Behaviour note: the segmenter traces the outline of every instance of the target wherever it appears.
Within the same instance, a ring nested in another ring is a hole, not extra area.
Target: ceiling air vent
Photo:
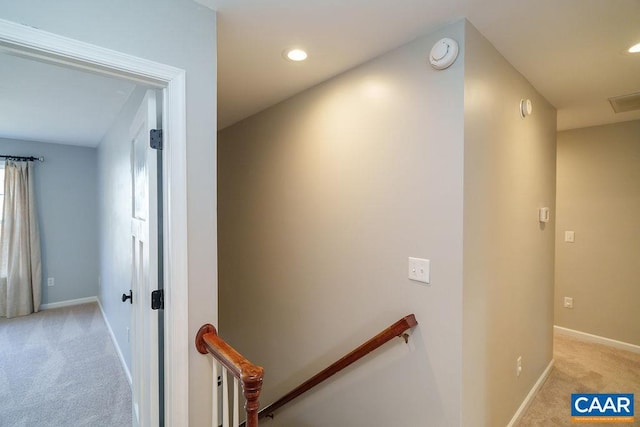
[[[640,110],[640,92],[611,98],[608,99],[615,113],[627,112],[629,111]]]

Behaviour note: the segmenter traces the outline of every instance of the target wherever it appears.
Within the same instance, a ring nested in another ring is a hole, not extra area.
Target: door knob
[[[132,303],[132,290],[130,290],[128,295],[123,293],[122,296],[122,302],[125,302],[128,298],[131,305]]]

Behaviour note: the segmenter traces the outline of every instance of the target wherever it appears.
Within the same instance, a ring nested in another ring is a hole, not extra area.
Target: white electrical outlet
[[[55,279],[53,277],[49,277],[47,280],[47,284],[50,288],[51,287],[55,285]]]
[[[426,259],[422,259],[409,257],[408,270],[408,278],[411,280],[417,281],[429,284],[430,282],[430,260]]]
[[[522,356],[520,356],[517,358],[516,365],[516,376],[518,376],[519,377],[522,371]]]
[[[565,231],[565,239],[564,237],[565,242],[572,243],[576,242],[575,241],[575,232],[573,231]]]
[[[563,304],[564,308],[567,308],[572,309],[573,307],[573,298],[571,297],[564,297],[564,301]]]

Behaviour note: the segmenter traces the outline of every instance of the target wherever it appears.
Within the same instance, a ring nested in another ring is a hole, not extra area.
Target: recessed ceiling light
[[[639,53],[640,51],[640,43],[637,44],[629,48],[628,51],[630,53]]]
[[[293,48],[295,49],[288,49],[284,51],[284,57],[289,60],[298,62],[307,59],[308,55],[307,54],[304,50],[297,48]]]

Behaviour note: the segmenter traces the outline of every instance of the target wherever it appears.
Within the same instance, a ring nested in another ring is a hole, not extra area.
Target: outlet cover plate
[[[563,304],[564,308],[568,308],[572,309],[573,307],[573,298],[571,297],[564,297],[564,299]]]

